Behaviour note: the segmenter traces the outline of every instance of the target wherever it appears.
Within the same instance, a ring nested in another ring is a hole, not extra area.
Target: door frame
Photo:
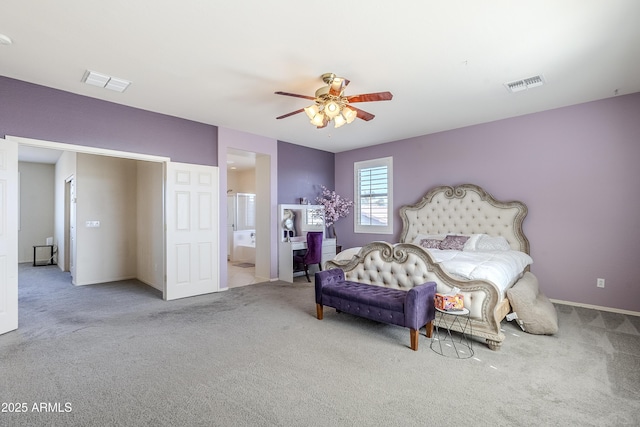
[[[277,246],[279,230],[277,224],[277,209],[278,203],[277,196],[278,144],[277,140],[222,127],[218,127],[218,163],[222,165],[226,164],[228,149],[252,152],[256,154],[256,177],[257,183],[256,194],[260,199],[258,203],[260,207],[257,216],[259,221],[256,225],[256,233],[261,235],[256,237],[256,277],[261,280],[278,281],[278,271]],[[221,221],[220,230],[220,281],[221,291],[228,289],[228,275],[226,258],[227,248],[227,225]],[[220,173],[220,206],[221,212],[226,212],[227,173]]]
[[[171,159],[167,157],[131,152],[78,145],[65,143],[34,139],[22,137],[11,136],[7,135],[4,139],[16,142],[20,145],[63,151],[69,151],[79,153],[99,155],[153,162],[169,162]]]
[[[64,210],[64,264],[61,270],[70,272],[73,278],[75,275],[75,271],[73,271],[73,257],[75,257],[75,239],[76,241],[75,230],[76,226],[75,221],[75,175],[71,174],[65,181]]]

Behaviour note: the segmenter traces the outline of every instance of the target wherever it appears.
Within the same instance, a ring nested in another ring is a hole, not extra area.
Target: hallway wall
[[[20,224],[18,234],[18,262],[33,262],[33,245],[45,245],[47,237],[52,237],[54,233],[54,184],[55,170],[54,165],[49,164],[26,162],[18,162],[18,168],[20,176],[19,200],[20,198],[19,217]]]

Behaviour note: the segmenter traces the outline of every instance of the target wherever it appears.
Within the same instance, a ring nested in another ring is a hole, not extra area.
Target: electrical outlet
[[[597,287],[600,288],[604,288],[605,286],[605,279],[601,278],[598,278],[597,281]]]

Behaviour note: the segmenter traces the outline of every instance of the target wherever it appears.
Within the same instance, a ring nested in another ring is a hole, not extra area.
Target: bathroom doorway
[[[227,252],[228,284],[229,288],[244,286],[256,283],[255,265],[256,261],[256,241],[257,237],[256,226],[257,199],[256,168],[256,153],[230,148],[227,154]]]

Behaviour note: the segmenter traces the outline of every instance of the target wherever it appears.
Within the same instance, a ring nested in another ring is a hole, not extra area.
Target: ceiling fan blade
[[[364,102],[382,101],[391,100],[393,97],[392,93],[387,91],[388,92],[383,92],[364,94],[356,95],[352,96],[348,96],[347,99],[349,103]]]
[[[329,94],[333,96],[341,96],[343,91],[346,86],[346,79],[342,78],[336,77],[329,86]]]
[[[301,108],[301,109],[291,112],[287,114],[276,117],[276,119],[281,119],[289,117],[296,114],[300,113],[304,111],[304,108]]]
[[[273,93],[280,95],[296,97],[306,99],[315,101],[316,98],[311,96],[302,95],[285,92],[279,91]]]
[[[375,115],[365,111],[352,106],[348,107],[356,111],[357,115],[357,117],[363,120],[368,121],[372,120],[375,116]]]

